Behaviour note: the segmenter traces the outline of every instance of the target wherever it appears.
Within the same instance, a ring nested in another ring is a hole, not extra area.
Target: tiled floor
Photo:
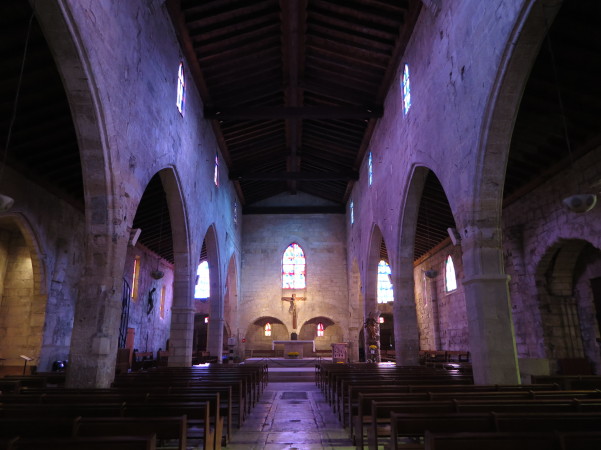
[[[235,431],[231,443],[225,448],[232,450],[264,449],[268,450],[293,449],[304,450],[325,449],[329,450],[338,449],[354,449],[347,431],[343,429],[340,423],[325,400],[321,392],[313,382],[270,382],[262,397],[248,418],[240,429]]]

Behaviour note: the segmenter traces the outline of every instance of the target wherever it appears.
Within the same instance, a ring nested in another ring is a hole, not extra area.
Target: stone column
[[[224,315],[224,307],[222,299],[219,294],[212,294],[209,301],[209,318],[207,342],[208,350],[211,356],[217,356],[217,362],[222,363],[223,343]]]
[[[500,229],[480,229],[473,227],[466,229],[461,242],[463,257],[464,278],[462,282],[465,294],[468,319],[469,339],[475,384],[519,384],[520,380],[518,368],[516,347],[509,298],[508,277],[503,270],[503,252],[501,246]]]
[[[440,326],[438,302],[438,285],[436,275],[429,277],[427,273],[425,276],[426,284],[426,288],[425,293],[430,304],[431,310],[430,308],[431,327],[433,334],[435,350],[441,350]]]
[[[413,275],[412,271],[413,267],[411,263],[408,267],[411,269],[410,276],[401,276],[393,278],[394,298],[393,308],[395,351],[397,365],[419,365],[419,340],[415,300]]]
[[[191,292],[189,276],[185,275],[178,277],[177,270],[175,276],[180,279],[174,280],[173,291],[173,299],[171,315],[171,327],[169,345],[169,354],[168,365],[172,367],[187,367],[192,365],[192,348],[194,328],[194,311],[190,304],[191,300]]]
[[[71,339],[68,369],[66,375],[66,386],[72,388],[105,388],[109,387],[114,378],[122,306],[121,301],[123,281],[121,273],[118,277],[107,275],[102,276],[102,271],[107,269],[107,255],[111,254],[108,243],[104,249],[93,255],[96,264],[92,267],[88,264],[84,275],[81,280],[81,287],[77,301]],[[103,240],[98,235],[96,240]]]

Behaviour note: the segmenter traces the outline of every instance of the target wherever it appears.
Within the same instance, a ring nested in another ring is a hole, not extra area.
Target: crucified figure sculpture
[[[291,297],[282,297],[281,300],[284,301],[290,302],[289,313],[293,314],[292,315],[293,323],[293,329],[297,329],[297,312],[295,300],[299,300],[303,301],[307,299],[304,297],[296,297],[296,294],[292,294]]]

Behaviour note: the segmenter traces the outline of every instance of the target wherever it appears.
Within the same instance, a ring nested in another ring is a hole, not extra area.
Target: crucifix
[[[291,313],[293,317],[293,329],[297,329],[297,314],[296,305],[295,301],[299,300],[304,301],[307,299],[304,297],[296,297],[296,294],[292,294],[291,297],[282,297],[281,300],[290,302],[289,313]]]

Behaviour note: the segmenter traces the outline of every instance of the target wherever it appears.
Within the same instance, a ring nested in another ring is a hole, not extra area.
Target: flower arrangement
[[[299,352],[293,351],[292,352],[288,352],[287,356],[288,355],[290,357],[297,357],[299,356]]]
[[[372,344],[370,346],[369,344],[369,348],[372,350],[376,350],[377,349],[377,345]]]

